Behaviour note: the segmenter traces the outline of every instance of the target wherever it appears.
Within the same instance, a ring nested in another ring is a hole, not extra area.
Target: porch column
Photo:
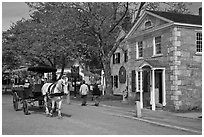
[[[142,70],[140,70],[140,100],[141,108],[143,108],[143,85],[142,76],[143,78],[142,74]]]
[[[163,99],[162,105],[165,106],[166,106],[166,88],[165,84],[166,86],[165,77],[165,67],[162,72],[162,89],[163,93],[163,97],[162,101]]]
[[[151,98],[152,102],[152,110],[155,110],[155,70],[156,69],[152,68],[152,100]]]

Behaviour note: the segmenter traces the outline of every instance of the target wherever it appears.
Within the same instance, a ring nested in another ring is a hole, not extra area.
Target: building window
[[[149,29],[148,28],[152,27],[152,25],[151,20],[150,22],[149,20],[145,22],[145,29]]]
[[[196,52],[202,53],[202,33],[201,32],[197,32],[196,35]]]
[[[118,88],[118,76],[116,74],[114,77],[114,87]]]
[[[113,88],[114,84],[114,78],[115,77],[111,76],[111,85]]]
[[[141,41],[137,43],[136,48],[136,58],[142,58],[143,56],[143,41]]]
[[[115,64],[115,54],[113,54],[112,59],[113,64]]]
[[[120,62],[120,53],[117,53],[113,54],[113,64],[119,64]]]
[[[124,62],[127,62],[128,60],[128,50],[125,50],[124,53]]]
[[[153,55],[161,54],[161,36],[156,37],[154,38],[154,42],[153,53],[154,51]]]

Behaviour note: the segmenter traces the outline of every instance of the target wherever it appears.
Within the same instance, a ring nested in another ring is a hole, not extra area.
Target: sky
[[[28,19],[29,17],[29,7],[23,2],[2,2],[2,31],[4,31],[10,28],[11,24],[14,23],[19,20],[23,18]],[[198,1],[199,2],[193,2],[192,6],[190,7],[193,13],[198,14],[198,10],[201,6],[202,8],[202,3]],[[186,2],[190,2],[192,1],[188,1]],[[168,2],[170,2],[169,0]]]

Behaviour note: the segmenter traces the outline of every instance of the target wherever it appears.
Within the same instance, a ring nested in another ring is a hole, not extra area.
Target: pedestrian
[[[87,99],[87,95],[89,90],[87,84],[86,86],[85,81],[83,81],[81,87],[80,85],[80,90],[79,91],[81,95],[82,100],[82,104],[80,105],[85,106],[86,106]]]
[[[96,106],[98,106],[100,101],[100,94],[101,96],[100,90],[97,84],[98,83],[95,83],[93,89],[93,94],[95,105]]]

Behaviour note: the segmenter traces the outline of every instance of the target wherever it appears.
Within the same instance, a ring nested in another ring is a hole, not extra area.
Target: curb
[[[123,115],[119,114],[111,114],[119,117],[122,117],[132,119],[137,120],[148,123],[160,126],[171,128],[175,129],[189,132],[193,133],[202,134],[202,131],[199,131],[190,129],[177,126],[166,124],[161,123],[159,122],[155,122],[150,120],[142,119],[144,118],[139,118],[132,116]],[[107,105],[101,104],[101,106],[113,108],[121,108],[119,107],[111,106]]]

